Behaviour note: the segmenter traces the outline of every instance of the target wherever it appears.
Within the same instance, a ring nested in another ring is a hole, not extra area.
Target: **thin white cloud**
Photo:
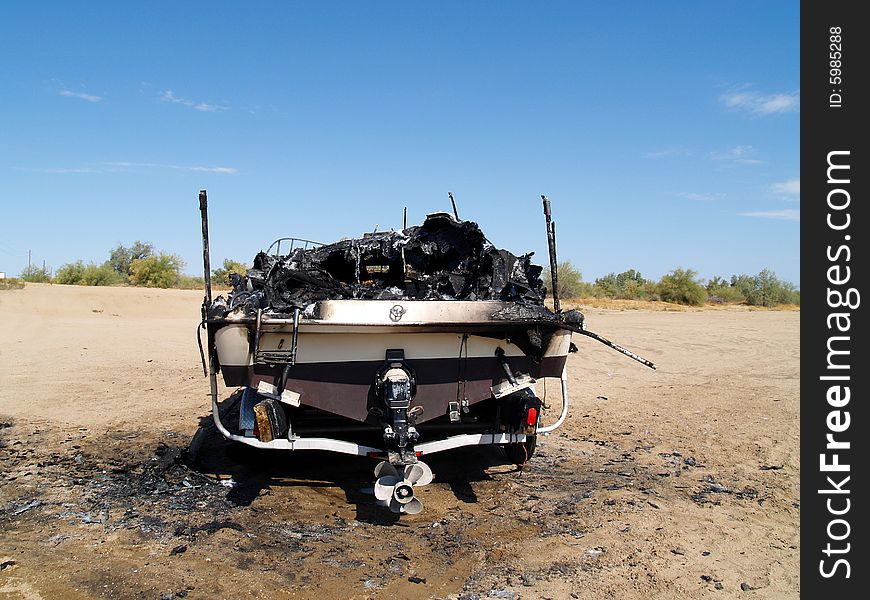
[[[16,167],[10,167],[19,171],[33,172],[51,174],[71,174],[94,173],[101,173],[101,170],[87,167],[79,168],[38,168]]]
[[[105,162],[93,167],[28,168],[20,167],[11,167],[18,170],[51,174],[95,174],[114,173],[120,170],[141,169],[167,169],[179,171],[214,173],[221,174],[237,174],[239,170],[233,167],[219,166],[189,165],[182,165],[151,163],[123,162]]]
[[[728,161],[740,164],[749,164],[753,165],[762,164],[763,161],[755,157],[757,153],[756,149],[750,145],[738,145],[724,152],[717,151],[710,154],[714,160]]]
[[[227,110],[230,108],[226,106],[195,101],[179,97],[171,90],[164,90],[159,97],[161,101],[177,104],[202,112],[219,112]]]
[[[63,89],[58,92],[60,96],[80,99],[89,102],[94,103],[102,101],[103,97],[96,95],[89,94],[81,92],[75,92],[67,89]]]
[[[781,195],[796,196],[800,196],[800,178],[793,179],[781,182],[775,183],[771,186],[771,191],[776,194]]]
[[[704,193],[682,192],[676,195],[680,197],[695,202],[712,202],[722,197],[724,195],[720,193]]]
[[[735,147],[728,151],[728,155],[735,158],[743,157],[754,152],[754,148],[750,145],[739,145]]]
[[[781,210],[762,211],[739,213],[740,216],[783,220],[794,221],[800,221],[800,209],[783,209]]]
[[[45,169],[38,169],[39,172],[57,174],[89,173],[100,173],[101,171],[96,169],[88,168],[47,168]]]
[[[692,151],[682,148],[668,148],[662,150],[649,152],[645,154],[645,157],[651,159],[671,158],[678,157],[688,157],[693,155]]]
[[[239,170],[233,167],[217,166],[185,165],[164,164],[156,163],[120,162],[107,162],[102,164],[108,167],[125,168],[152,168],[178,170],[184,171],[201,172],[228,174],[235,174]]]
[[[757,115],[764,116],[783,113],[800,112],[800,92],[779,93],[767,94],[747,89],[740,89],[723,94],[719,99],[726,108],[745,111]]]

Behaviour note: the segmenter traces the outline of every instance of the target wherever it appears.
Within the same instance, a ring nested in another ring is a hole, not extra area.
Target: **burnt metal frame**
[[[311,246],[322,246],[326,244],[316,241],[293,237],[284,237],[276,240],[267,248],[266,253],[272,256],[280,256],[281,241],[290,241],[290,248],[287,254],[292,253],[296,246],[297,242],[301,243],[302,250],[307,250]],[[275,252],[271,253],[272,247],[276,247]]]

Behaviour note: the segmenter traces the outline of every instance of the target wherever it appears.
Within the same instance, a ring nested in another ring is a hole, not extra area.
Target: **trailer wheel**
[[[522,465],[526,463],[534,454],[536,446],[536,436],[532,435],[527,437],[525,442],[504,445],[503,448],[508,459],[515,464]]]

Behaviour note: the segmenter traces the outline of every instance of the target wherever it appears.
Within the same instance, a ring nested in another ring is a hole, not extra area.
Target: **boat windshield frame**
[[[290,242],[290,247],[286,254],[288,255],[292,253],[295,249],[300,248],[304,250],[314,247],[324,246],[326,244],[319,242],[302,238],[292,237],[283,237],[277,239],[269,246],[265,252],[268,255],[278,257],[276,256],[281,256],[281,246],[282,242]],[[276,250],[273,252],[273,247]]]

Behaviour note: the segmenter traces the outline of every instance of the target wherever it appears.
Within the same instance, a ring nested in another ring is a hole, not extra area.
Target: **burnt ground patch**
[[[729,493],[708,490],[716,480],[693,462],[671,454],[657,454],[652,446],[560,437],[544,438],[535,457],[521,470],[508,463],[499,448],[467,448],[430,457],[436,480],[419,492],[426,509],[421,515],[399,517],[376,505],[365,489],[372,486],[374,460],[321,453],[264,452],[227,442],[212,430],[206,434],[194,463],[186,453],[189,437],[176,432],[60,430],[39,425],[13,425],[0,430],[0,542],[14,551],[15,568],[51,559],[65,584],[87,590],[90,596],[143,598],[259,594],[271,589],[281,595],[339,595],[423,597],[463,594],[484,597],[494,591],[523,590],[532,597],[534,587],[573,578],[573,574],[605,568],[621,551],[599,541],[598,534],[612,524],[627,541],[637,534],[638,519],[653,522],[662,509],[700,493],[728,502],[754,502],[746,486],[728,485]],[[528,558],[539,546],[548,559],[538,564]],[[552,548],[561,548],[561,554],[549,557]],[[81,563],[101,566],[82,570]]]

